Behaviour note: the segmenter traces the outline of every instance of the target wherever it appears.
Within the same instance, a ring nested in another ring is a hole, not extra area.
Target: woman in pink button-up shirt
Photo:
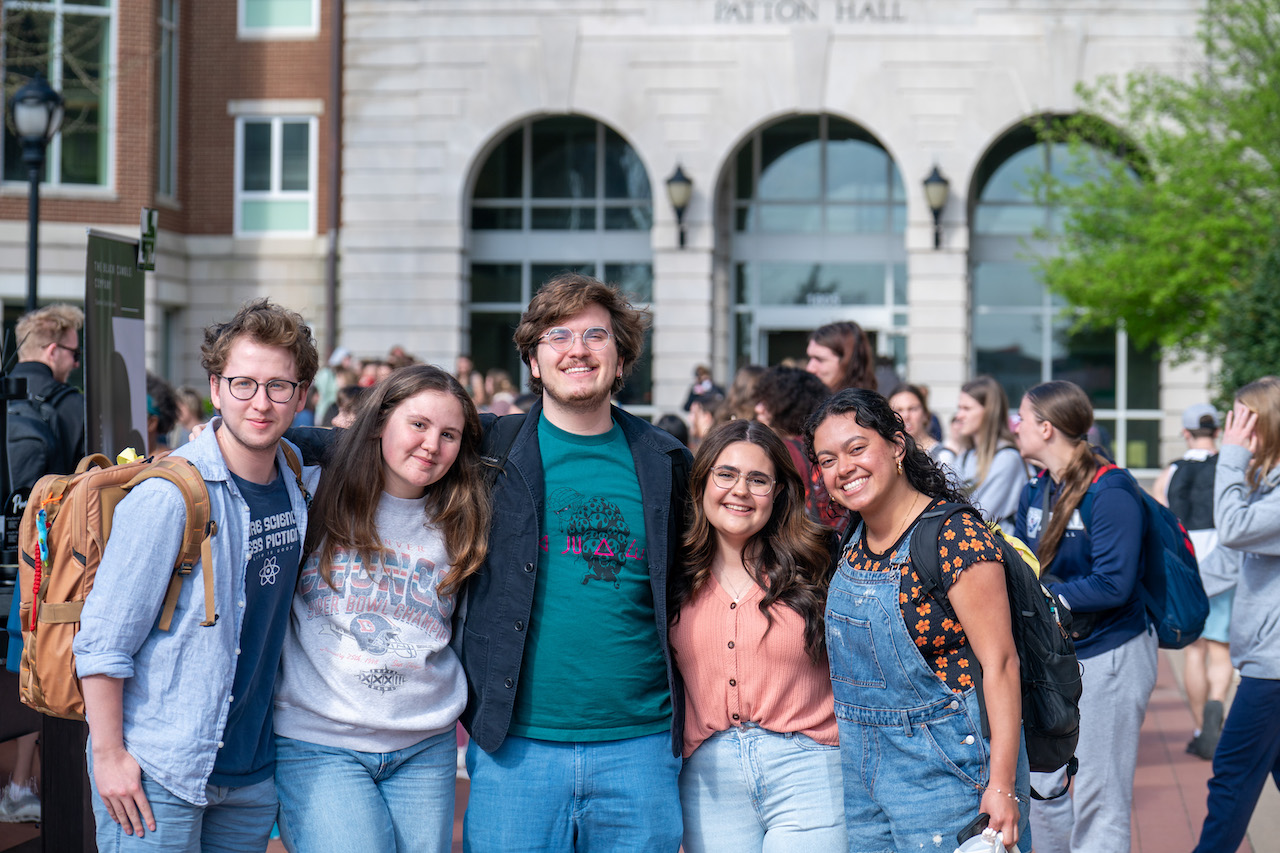
[[[673,579],[671,643],[686,689],[684,764],[680,780],[685,853],[803,848],[809,853],[846,850],[839,752],[822,619],[831,564],[829,532],[804,515],[804,485],[781,439],[769,428],[755,421],[735,420],[718,427],[707,436],[694,459],[689,528],[684,538],[678,575]]]

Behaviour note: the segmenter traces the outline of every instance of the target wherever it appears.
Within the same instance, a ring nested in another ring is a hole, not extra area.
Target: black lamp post
[[[941,216],[949,196],[949,181],[943,176],[935,164],[931,173],[923,182],[927,202],[932,213],[935,226],[935,249],[940,249],[942,237]]]
[[[28,286],[26,311],[35,311],[37,303],[39,188],[48,142],[58,130],[63,114],[63,97],[46,82],[42,75],[38,74],[16,92],[12,101],[12,113],[13,125],[23,150],[23,159],[28,168],[29,189],[28,230]]]
[[[666,181],[668,196],[676,215],[679,232],[679,247],[684,248],[686,244],[686,234],[683,220],[685,212],[691,199],[693,184],[692,180],[683,173],[682,169],[678,163],[675,171]]]

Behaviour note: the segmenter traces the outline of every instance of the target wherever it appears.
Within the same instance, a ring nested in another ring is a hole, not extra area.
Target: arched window
[[[877,351],[905,362],[906,292],[906,198],[899,171],[886,149],[869,132],[846,120],[827,115],[807,115],[784,120],[753,133],[737,151],[725,193],[732,209],[729,261],[731,267],[734,363],[777,363],[787,357],[802,357],[810,330],[837,319],[855,319],[877,338]]]
[[[1064,181],[1079,177],[1079,165],[1066,144],[1039,142],[1033,127],[1019,126],[1000,139],[982,160],[975,178],[970,261],[973,296],[972,336],[974,351],[974,373],[990,373],[1002,383],[1014,406],[1028,387],[1052,379],[1067,379],[1081,386],[1093,401],[1097,423],[1106,433],[1119,463],[1134,468],[1158,467],[1160,412],[1159,403],[1159,352],[1153,348],[1139,351],[1122,331],[1074,329],[1072,312],[1066,302],[1049,292],[1036,274],[1034,257],[1053,252],[1060,227],[1060,211],[1037,200],[1032,184],[1036,175],[1045,171]],[[1094,148],[1091,155],[1108,160],[1113,154]]]
[[[525,120],[498,143],[478,171],[471,198],[469,329],[471,355],[478,369],[503,368],[519,383],[526,372],[512,343],[512,333],[533,292],[550,277],[565,270],[579,271],[623,287],[641,306],[652,300],[652,198],[648,174],[634,149],[614,130],[594,120],[576,115]],[[641,407],[651,403],[650,341],[646,341],[645,353],[618,400]]]

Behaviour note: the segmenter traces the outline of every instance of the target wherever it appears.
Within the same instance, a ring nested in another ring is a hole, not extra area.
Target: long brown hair
[[[482,565],[487,553],[491,510],[480,459],[481,428],[476,408],[467,392],[450,374],[434,366],[420,364],[397,369],[362,396],[353,424],[338,437],[310,508],[304,555],[319,551],[319,572],[332,588],[330,565],[337,547],[358,552],[367,567],[380,563],[383,546],[376,524],[376,514],[384,486],[384,466],[380,437],[391,414],[404,401],[426,390],[452,395],[461,405],[464,423],[457,459],[442,478],[427,488],[425,518],[442,531],[451,567],[439,587],[441,594],[451,594]]]
[[[809,337],[809,341],[827,347],[837,356],[840,374],[833,392],[849,388],[859,388],[876,391],[875,359],[869,335],[858,324],[851,321],[841,321],[824,325],[813,331]]]
[[[1246,470],[1246,480],[1254,490],[1258,489],[1267,473],[1280,462],[1280,378],[1273,376],[1265,376],[1243,387],[1236,393],[1236,398],[1256,414],[1255,433],[1257,440],[1256,448]]]
[[[961,391],[971,397],[983,407],[983,414],[977,434],[972,438],[978,462],[976,481],[969,488],[973,488],[984,482],[989,471],[996,452],[1004,447],[1016,447],[1014,437],[1009,425],[1008,411],[1009,407],[1007,396],[999,382],[989,375],[980,375],[962,386]],[[1090,420],[1092,423],[1092,411],[1090,407]]]
[[[777,601],[791,608],[805,620],[805,647],[811,659],[818,663],[825,649],[823,615],[832,565],[829,532],[806,516],[804,484],[781,438],[769,428],[756,421],[739,419],[714,427],[699,447],[693,464],[688,527],[683,538],[670,590],[672,623],[678,621],[681,608],[690,602],[710,578],[712,560],[716,551],[716,536],[703,507],[703,500],[714,464],[727,445],[744,441],[761,448],[774,466],[777,490],[771,515],[764,527],[746,542],[743,557],[749,575],[766,592],[758,607],[772,626],[771,606]]]
[[[1039,540],[1037,555],[1042,565],[1047,566],[1052,562],[1071,517],[1079,506],[1101,465],[1108,464],[1108,460],[1096,453],[1089,443],[1087,434],[1094,421],[1093,407],[1086,393],[1076,384],[1061,379],[1036,385],[1025,393],[1025,398],[1038,422],[1049,422],[1065,440],[1072,442],[1072,452],[1067,466],[1063,469],[1059,494],[1052,508],[1052,515]]]

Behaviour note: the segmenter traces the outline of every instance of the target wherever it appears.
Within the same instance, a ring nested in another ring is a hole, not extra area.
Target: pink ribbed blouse
[[[822,744],[838,745],[838,734],[829,669],[825,655],[816,666],[805,651],[803,618],[791,608],[776,602],[770,609],[773,619],[772,628],[758,607],[763,590],[755,584],[737,603],[713,576],[683,609],[669,636],[686,689],[683,755],[688,758],[709,735],[749,721],[774,732],[801,732]]]

